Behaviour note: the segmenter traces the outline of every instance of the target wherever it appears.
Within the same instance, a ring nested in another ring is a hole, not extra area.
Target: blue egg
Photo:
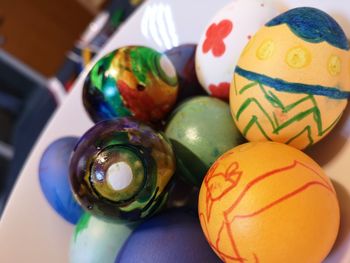
[[[150,219],[139,226],[128,239],[119,253],[116,259],[115,263],[133,263],[137,262],[148,263],[190,263],[207,262],[214,263],[222,261],[217,257],[208,244],[202,231],[197,217],[185,212],[173,210],[159,215]]]
[[[69,175],[69,163],[71,154],[78,140],[78,137],[63,137],[50,144],[42,155],[39,165],[39,179],[41,188],[47,200],[54,210],[70,223],[76,224],[83,213],[82,209],[75,200],[70,188]]]

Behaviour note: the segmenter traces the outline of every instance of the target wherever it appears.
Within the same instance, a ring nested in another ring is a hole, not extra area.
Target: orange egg
[[[251,262],[318,263],[325,259],[335,241],[339,226],[339,207],[335,191],[331,182],[319,165],[304,153],[292,147],[274,142],[256,142],[241,145],[227,152],[218,159],[209,170],[202,184],[199,197],[199,215],[202,228],[207,239],[212,248],[224,262],[247,263]]]

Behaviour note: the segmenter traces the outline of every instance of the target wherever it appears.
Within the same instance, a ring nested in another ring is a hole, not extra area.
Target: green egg
[[[217,158],[225,152],[243,142],[243,140],[235,125],[230,113],[230,109],[228,104],[218,99],[210,97],[200,96],[189,100],[180,105],[173,113],[167,125],[165,132],[167,136],[171,141],[176,155],[177,163],[177,173],[185,180],[199,187],[207,171]]]
[[[72,237],[70,247],[70,263],[113,263],[116,256],[126,240],[130,235],[137,224],[125,224],[102,220],[93,216],[86,212],[81,218],[77,224]]]

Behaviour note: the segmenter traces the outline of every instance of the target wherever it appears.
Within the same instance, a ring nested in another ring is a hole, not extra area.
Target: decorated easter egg
[[[258,30],[261,26],[278,14],[274,7],[269,1],[261,0],[237,0],[232,2],[217,12],[209,24],[205,29],[197,48],[195,61],[196,65],[196,72],[200,82],[207,92],[213,96],[228,100],[229,96],[229,90],[235,66],[243,49],[249,40]]]
[[[226,151],[239,144],[243,140],[233,121],[230,112],[229,105],[221,100],[215,98],[202,96],[204,97],[196,97],[189,100],[180,105],[172,114],[165,130],[165,133],[172,143],[177,159],[177,169],[179,173],[186,181],[198,186],[200,186],[203,179],[207,171],[217,158]]]
[[[324,173],[320,166],[304,153],[294,148],[284,144],[273,142],[254,142],[241,145],[227,152],[218,159],[207,173],[200,190],[198,209],[202,228],[212,248],[224,262],[253,262],[318,263],[323,261],[331,249],[336,238],[339,226],[339,207],[335,191],[330,180]]]
[[[350,69],[349,46],[347,39],[343,31],[336,21],[323,11],[313,8],[304,7],[292,9],[276,17],[259,30],[245,48],[236,67],[230,93],[230,102],[232,114],[237,126],[246,138],[251,141],[260,141],[271,140],[288,144],[297,148],[302,149],[315,143],[328,134],[339,120],[347,103],[350,87]]]
[[[73,137],[64,137],[54,141],[46,148],[40,160],[39,167],[39,181],[41,189],[46,199],[55,211],[66,220],[73,224],[77,223],[77,222],[83,213],[83,210],[74,198],[70,188],[69,177],[69,163],[70,157],[79,138]]]
[[[191,184],[189,184],[182,179],[176,172],[174,175],[173,185],[169,191],[169,197],[166,204],[167,209],[179,208],[186,209],[190,211],[197,211],[198,207],[198,200],[199,188]]]
[[[193,44],[185,44],[173,48],[165,52],[166,55],[173,64],[176,70],[178,78],[179,84],[179,89],[177,99],[178,103],[190,97],[198,95],[205,95],[205,92],[199,83],[195,70],[195,62],[194,64],[195,57],[195,53],[197,45]]]
[[[77,145],[72,156],[70,166],[70,180],[75,197],[86,210],[96,216],[120,220],[137,220],[145,218],[156,212],[164,203],[168,194],[168,190],[175,167],[175,159],[171,145],[165,137],[151,128],[129,117],[125,117],[100,122],[93,127],[84,134]]]
[[[70,245],[69,262],[72,263],[113,263],[120,249],[133,230],[137,226],[134,224],[122,224],[110,221],[99,219],[86,212],[79,221],[74,230]]]
[[[197,217],[182,211],[174,211],[163,212],[162,214],[152,218],[139,226],[128,239],[119,253],[115,263],[134,263],[138,262],[147,263],[189,263],[208,262],[212,263],[221,262],[219,258],[213,252],[206,241],[202,231]]]
[[[139,120],[147,122],[155,122],[162,119],[171,109],[176,100],[178,89],[178,82],[175,69],[169,59],[164,55],[150,48],[139,46],[126,46],[118,49],[101,58],[93,67],[89,73],[84,84],[83,91],[83,102],[84,106],[92,120],[96,122],[117,117],[132,116]]]

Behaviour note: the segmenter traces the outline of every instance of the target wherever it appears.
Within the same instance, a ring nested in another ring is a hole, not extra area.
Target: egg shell
[[[235,66],[243,49],[249,40],[258,30],[263,25],[272,18],[278,14],[271,1],[257,0],[237,0],[230,3],[217,12],[211,21],[205,28],[204,32],[199,41],[195,59],[196,71],[199,80],[201,84],[210,95],[228,100],[229,98],[229,90]]]
[[[197,211],[198,209],[198,200],[199,188],[190,184],[189,184],[182,179],[178,174],[174,174],[174,181],[173,185],[169,191],[169,197],[167,201],[166,207],[170,209],[174,208],[178,208],[187,209],[191,211]]]
[[[312,145],[327,135],[339,120],[346,106],[350,88],[350,58],[348,41],[343,31],[334,19],[322,11],[314,8],[294,8],[273,19],[260,29],[247,45],[242,53],[235,71],[230,93],[230,99],[231,111],[238,128],[249,141],[258,141],[271,140],[292,145],[300,150]]]
[[[140,225],[129,238],[121,249],[115,263],[133,263],[137,262],[148,263],[189,263],[208,262],[212,263],[221,262],[219,258],[211,250],[201,230],[197,217],[193,215],[180,211],[169,211],[152,218]]]
[[[52,142],[45,150],[40,160],[39,167],[39,180],[41,189],[46,199],[54,210],[67,221],[73,224],[77,223],[77,222],[83,213],[82,209],[75,200],[70,187],[69,178],[69,165],[70,157],[78,140],[78,137],[63,137]]]
[[[141,121],[146,122],[156,122],[162,120],[165,116],[172,108],[176,100],[178,89],[178,83],[176,71],[170,60],[164,55],[151,48],[140,46],[126,46],[115,50],[98,60],[89,73],[84,83],[83,92],[83,103],[86,110],[91,119],[96,123],[102,120],[112,119],[117,117],[132,116]]]
[[[221,100],[215,98],[202,96],[204,97],[196,97],[189,100],[180,105],[173,113],[169,121],[165,130],[165,134],[170,140],[173,146],[177,161],[177,171],[179,175],[187,181],[195,185],[200,186],[204,176],[210,167],[219,156],[228,150],[242,142],[242,138],[235,126],[230,113],[229,105]]]
[[[119,224],[114,222],[101,220],[87,213],[85,213],[81,218],[76,226],[70,243],[69,262],[72,263],[113,263],[116,256],[126,240],[136,226],[136,224]]]
[[[198,210],[202,228],[211,246],[224,262],[253,262],[316,263],[322,262],[330,251],[337,236],[340,218],[338,200],[332,184],[319,165],[304,153],[290,146],[274,142],[256,142],[241,145],[227,152],[216,161],[207,174],[200,189]]]
[[[194,61],[197,44],[184,44],[166,51],[165,54],[173,64],[176,70],[179,82],[179,90],[177,98],[177,104],[188,98],[198,95],[206,95],[197,78],[195,70],[195,65]]]

